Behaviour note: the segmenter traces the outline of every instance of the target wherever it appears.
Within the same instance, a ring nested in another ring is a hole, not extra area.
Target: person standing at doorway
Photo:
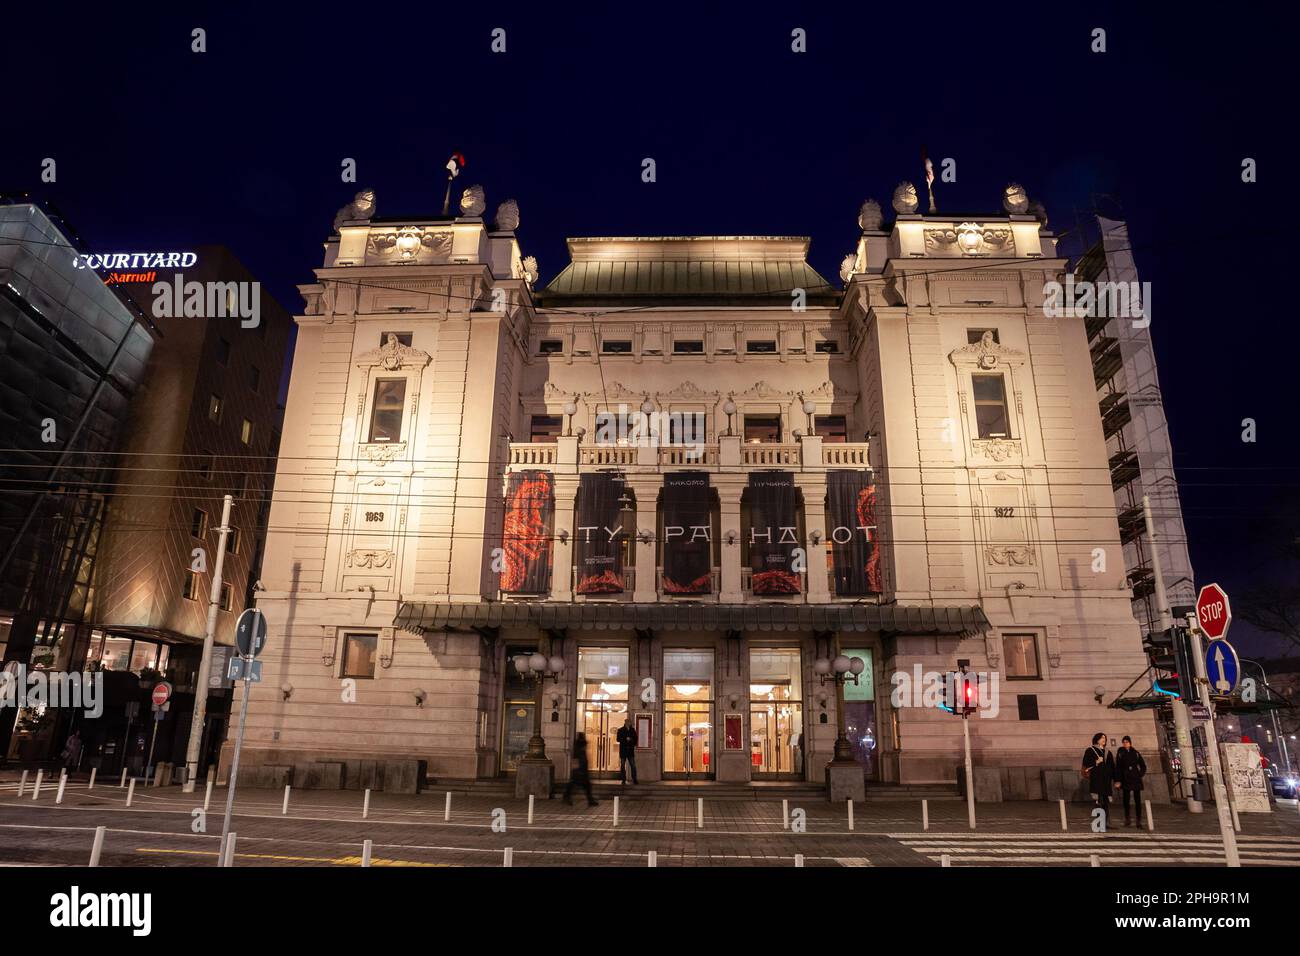
[[[76,771],[80,762],[83,746],[79,731],[74,730],[67,740],[61,755],[65,768],[70,774]]]
[[[1093,737],[1091,746],[1084,752],[1081,763],[1081,772],[1089,782],[1089,789],[1095,799],[1095,805],[1103,810],[1104,827],[1109,830],[1109,803],[1113,789],[1120,786],[1116,773],[1114,756],[1106,750],[1107,738],[1104,733],[1098,733]]]
[[[616,737],[619,749],[620,777],[621,783],[626,784],[626,766],[630,764],[632,781],[634,785],[638,784],[635,757],[635,750],[638,744],[638,736],[629,715],[625,720],[623,725],[618,731]]]
[[[1126,735],[1122,739],[1122,745],[1115,758],[1116,774],[1118,782],[1121,787],[1125,826],[1131,826],[1129,804],[1132,796],[1134,813],[1137,818],[1137,826],[1143,829],[1142,814],[1142,800],[1143,778],[1146,772],[1145,760],[1132,744],[1131,737]]]
[[[564,796],[564,803],[572,805],[572,794],[575,784],[583,787],[587,798],[589,807],[600,803],[593,796],[589,773],[589,760],[585,733],[578,732],[574,738],[571,762],[571,772]]]

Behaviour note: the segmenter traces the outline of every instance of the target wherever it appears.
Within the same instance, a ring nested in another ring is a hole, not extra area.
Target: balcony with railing
[[[807,436],[795,443],[744,443],[736,436],[719,436],[718,443],[665,445],[599,444],[581,441],[578,436],[559,436],[555,442],[510,443],[507,466],[511,470],[539,469],[565,473],[576,473],[591,469],[617,468],[632,474],[684,470],[729,471],[774,468],[802,471],[842,468],[869,469],[869,443],[822,443],[819,436]]]

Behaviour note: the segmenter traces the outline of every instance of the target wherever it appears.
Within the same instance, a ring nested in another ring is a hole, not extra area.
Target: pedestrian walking
[[[626,784],[626,766],[630,764],[632,781],[635,786],[638,782],[635,758],[635,751],[638,744],[638,736],[629,715],[615,736],[619,747],[620,777],[621,783]]]
[[[1143,778],[1146,772],[1145,760],[1140,753],[1132,744],[1131,737],[1126,735],[1122,739],[1121,747],[1115,758],[1115,768],[1117,780],[1121,787],[1125,826],[1130,826],[1130,797],[1133,802],[1133,811],[1136,818],[1138,828],[1143,828],[1142,805]]]
[[[66,770],[71,774],[77,770],[83,750],[83,744],[79,732],[75,729],[68,738],[60,755]]]
[[[1114,755],[1106,750],[1107,738],[1104,733],[1098,733],[1093,737],[1091,746],[1084,752],[1081,762],[1081,773],[1089,782],[1089,789],[1096,801],[1095,805],[1103,810],[1105,827],[1109,830],[1109,804],[1113,789],[1120,787],[1116,775]]]
[[[589,759],[587,749],[587,742],[584,733],[578,732],[574,739],[571,760],[571,771],[570,776],[563,799],[566,804],[572,804],[572,794],[575,784],[583,787],[587,798],[589,807],[600,803],[593,796],[589,773]]]

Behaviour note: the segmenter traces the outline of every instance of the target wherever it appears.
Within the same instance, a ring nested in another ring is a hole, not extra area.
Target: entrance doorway
[[[588,745],[590,772],[613,776],[619,769],[617,734],[628,715],[628,672],[629,650],[625,648],[585,648],[579,648],[579,669],[577,681],[578,706],[577,731],[585,734]]]
[[[515,656],[535,653],[536,648],[532,646],[507,646],[505,657],[505,674],[503,684],[500,730],[500,773],[506,774],[515,772],[520,761],[525,755],[535,727],[536,705],[536,686],[524,678],[515,666]]]
[[[803,779],[804,737],[800,653],[798,648],[760,648],[750,649],[750,737],[751,769],[755,778],[774,779]]]
[[[669,779],[713,778],[714,773],[712,754],[713,738],[713,649],[664,649],[664,708],[663,775]]]

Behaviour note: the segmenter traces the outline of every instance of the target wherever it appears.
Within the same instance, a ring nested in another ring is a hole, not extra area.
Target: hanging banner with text
[[[879,546],[876,524],[876,492],[872,472],[864,470],[846,471],[832,470],[827,473],[827,517],[832,553],[836,596],[862,596],[882,593],[882,587]]]
[[[751,572],[751,590],[754,595],[781,595],[802,593],[801,575],[794,567],[794,552],[799,545],[796,514],[796,492],[793,473],[780,471],[752,473],[749,478],[748,493],[750,509],[749,550]]]
[[[553,477],[549,471],[532,470],[511,473],[509,477],[503,532],[503,551],[500,578],[500,590],[511,593],[544,593],[549,590],[549,576],[551,552],[551,528],[554,510],[554,492]]]
[[[624,592],[623,553],[624,531],[620,518],[620,503],[624,490],[624,480],[612,471],[581,475],[577,503],[576,549],[576,575],[575,592],[579,594],[611,594]]]
[[[663,500],[664,529],[663,552],[663,590],[665,594],[683,595],[706,594],[711,592],[712,545],[711,536],[710,505],[711,494],[708,474],[704,472],[684,471],[665,474]]]

